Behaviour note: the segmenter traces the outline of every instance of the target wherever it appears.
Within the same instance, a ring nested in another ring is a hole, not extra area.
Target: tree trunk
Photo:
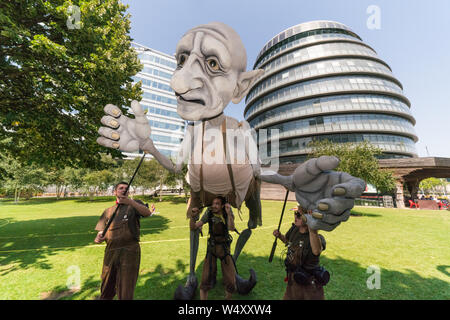
[[[160,185],[159,200],[161,203],[162,199],[162,176],[160,179]]]

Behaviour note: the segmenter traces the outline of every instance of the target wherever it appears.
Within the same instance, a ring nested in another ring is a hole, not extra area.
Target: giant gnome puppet
[[[297,200],[303,207],[313,210],[314,214],[308,216],[308,223],[322,230],[331,231],[342,221],[346,220],[357,196],[364,190],[364,182],[347,174],[330,171],[336,167],[339,161],[333,157],[324,157],[312,159],[298,167],[292,176],[286,177],[271,173],[261,175],[257,148],[253,133],[248,123],[224,115],[223,111],[230,102],[239,103],[248,92],[254,82],[265,72],[261,70],[246,71],[247,56],[245,48],[239,36],[231,27],[219,22],[196,26],[183,35],[176,48],[177,67],[170,82],[177,98],[177,113],[189,122],[175,164],[156,149],[150,137],[151,129],[146,115],[138,102],[134,100],[131,105],[135,118],[126,117],[117,106],[109,104],[104,107],[106,115],[100,120],[104,126],[99,129],[100,136],[97,140],[99,144],[126,152],[134,152],[140,149],[150,154],[170,172],[181,172],[183,163],[188,162],[187,179],[191,187],[191,196],[186,216],[190,219],[190,272],[185,286],[179,286],[175,293],[175,299],[193,299],[198,283],[195,273],[195,266],[199,241],[199,230],[194,227],[202,209],[210,205],[215,196],[224,196],[233,207],[240,209],[244,201],[249,211],[248,228],[241,232],[237,241],[233,258],[235,263],[243,247],[251,235],[251,230],[262,224],[260,194],[260,180],[280,184],[295,192]],[[237,292],[243,294],[250,292],[256,283],[256,275],[251,268],[249,280],[243,279],[236,273]],[[235,143],[235,137],[241,138],[241,143]]]

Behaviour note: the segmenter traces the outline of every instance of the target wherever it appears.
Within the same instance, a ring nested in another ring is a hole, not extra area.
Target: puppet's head
[[[245,48],[239,36],[231,27],[219,22],[215,22],[198,26],[188,31],[177,44],[176,52],[177,66],[171,81],[171,85],[177,97],[178,113],[183,119],[193,121],[211,118],[221,114],[230,101],[237,104],[245,96],[258,76],[262,74],[264,70],[255,70],[246,72],[247,57]]]

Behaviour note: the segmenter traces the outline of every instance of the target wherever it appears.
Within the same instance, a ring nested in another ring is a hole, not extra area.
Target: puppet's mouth
[[[184,101],[190,103],[200,104],[204,106],[205,106],[205,104],[204,100],[198,99],[187,99],[182,96],[183,95],[176,94],[176,97],[182,101]]]

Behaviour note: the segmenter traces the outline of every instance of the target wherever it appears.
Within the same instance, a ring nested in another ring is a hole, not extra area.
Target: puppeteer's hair
[[[225,205],[227,202],[225,198],[226,197],[221,196],[217,196],[216,198],[215,196],[215,199],[219,199],[221,201],[221,205]]]
[[[116,190],[119,185],[123,184],[128,186],[130,184],[128,182],[122,181],[118,183],[114,186],[114,190]]]

